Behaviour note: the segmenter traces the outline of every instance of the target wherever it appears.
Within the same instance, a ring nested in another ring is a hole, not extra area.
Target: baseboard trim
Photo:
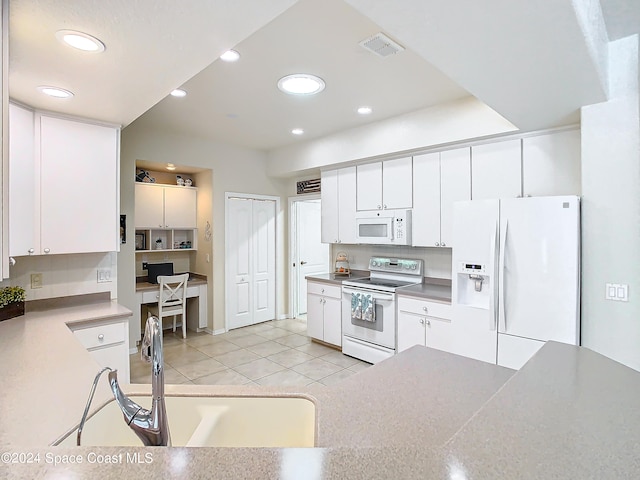
[[[139,351],[138,350],[137,347],[134,347],[129,349],[129,353],[130,355],[135,354]]]
[[[277,319],[280,320],[282,320],[292,318],[289,314],[280,314],[282,315],[278,315]]]
[[[214,335],[220,335],[228,332],[227,331],[225,328],[221,328],[223,329],[214,330],[212,333]],[[207,331],[210,331],[208,328]]]

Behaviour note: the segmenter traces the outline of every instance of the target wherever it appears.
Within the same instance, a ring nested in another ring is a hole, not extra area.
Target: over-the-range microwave
[[[361,211],[356,213],[356,243],[365,244],[406,245],[411,245],[411,210],[404,209],[400,210]]]

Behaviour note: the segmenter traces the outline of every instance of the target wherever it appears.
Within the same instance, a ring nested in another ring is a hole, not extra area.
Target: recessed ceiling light
[[[89,52],[99,53],[105,51],[105,45],[97,38],[82,32],[70,30],[58,30],[55,35],[58,40],[74,48]]]
[[[73,97],[74,95],[73,93],[67,90],[58,87],[48,86],[37,86],[37,90],[46,95],[56,98],[64,99]]]
[[[172,163],[168,163],[166,168],[167,170],[171,170],[172,171],[176,169],[175,165]]]
[[[237,51],[233,50],[228,50],[220,56],[220,59],[226,62],[233,62],[237,61],[240,57],[240,55]]]
[[[291,130],[291,133],[295,135],[300,135],[304,134],[304,130],[301,128],[293,128],[295,129]]]
[[[187,93],[185,90],[179,89],[174,89],[170,94],[175,97],[184,97],[188,94]]]
[[[372,108],[367,106],[362,106],[357,109],[357,113],[363,115],[367,115],[372,113]]]
[[[285,93],[297,95],[313,95],[321,92],[325,87],[325,82],[320,78],[314,75],[308,74],[292,74],[281,78],[278,82],[278,88]]]

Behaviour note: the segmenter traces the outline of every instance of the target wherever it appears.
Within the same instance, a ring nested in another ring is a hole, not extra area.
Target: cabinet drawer
[[[432,317],[436,317],[450,320],[452,316],[451,305],[434,302],[430,302],[414,298],[398,296],[398,310],[420,315],[424,315]]]
[[[331,285],[324,283],[312,282],[308,282],[307,287],[307,292],[312,294],[321,295],[334,298],[341,298],[341,287],[337,285]]]
[[[90,349],[122,342],[125,340],[125,330],[122,322],[106,324],[91,327],[72,330],[73,332],[85,348]]]

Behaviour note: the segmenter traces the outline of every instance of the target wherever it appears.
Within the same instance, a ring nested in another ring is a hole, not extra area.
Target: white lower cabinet
[[[311,337],[336,346],[341,346],[342,342],[341,305],[341,287],[336,285],[330,285],[325,283],[308,281],[307,286],[307,334]]]
[[[398,295],[397,333],[397,353],[403,351],[415,345],[420,345],[445,351],[450,351],[451,339],[451,305],[428,301],[411,297],[405,297]]]
[[[108,367],[118,370],[118,377],[120,382],[130,383],[129,356],[129,317],[116,317],[110,319],[88,324],[70,325],[69,327],[80,342],[89,352],[95,361],[102,367]]]

